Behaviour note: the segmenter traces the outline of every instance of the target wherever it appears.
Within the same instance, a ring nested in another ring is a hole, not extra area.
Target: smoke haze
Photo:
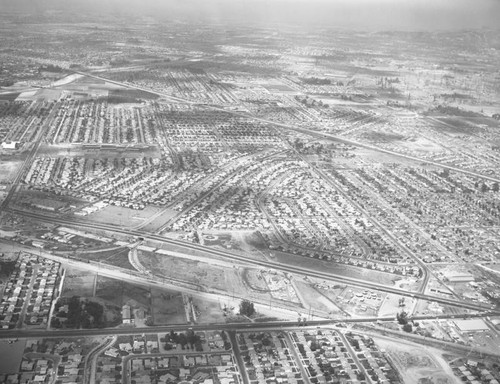
[[[246,24],[271,24],[282,23],[303,26],[308,25],[366,30],[416,30],[461,29],[488,27],[497,28],[500,17],[500,0],[495,0],[0,0],[0,8],[7,11],[19,11],[40,14],[50,11],[96,13],[109,12],[121,17],[140,16],[151,16],[159,21],[172,20],[199,21]]]

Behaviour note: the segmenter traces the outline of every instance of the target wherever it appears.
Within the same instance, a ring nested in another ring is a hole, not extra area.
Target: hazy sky
[[[99,13],[110,12],[131,16],[148,14],[158,18],[209,19],[221,22],[231,21],[241,23],[274,23],[279,22],[286,23],[316,25],[347,28],[387,30],[396,29],[455,29],[489,27],[498,27],[500,16],[500,0],[0,0],[0,9],[22,9],[27,11],[40,13],[52,9],[81,12],[86,10]]]

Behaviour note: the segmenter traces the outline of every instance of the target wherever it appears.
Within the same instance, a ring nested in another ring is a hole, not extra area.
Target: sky
[[[222,23],[230,22],[251,24],[256,23],[264,24],[287,23],[298,25],[315,25],[329,27],[349,28],[359,30],[412,30],[463,29],[487,27],[498,27],[500,16],[500,0],[0,0],[0,9],[15,10],[21,9],[28,12],[42,13],[48,10],[63,10],[69,12],[110,12],[128,17],[149,15],[161,20],[175,19],[192,20],[209,20]]]

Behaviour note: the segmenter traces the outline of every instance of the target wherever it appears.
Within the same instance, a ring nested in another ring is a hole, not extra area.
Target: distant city
[[[0,15],[0,384],[94,384],[314,384],[333,383],[498,384],[500,380],[500,30],[487,27],[412,31],[351,29],[309,25],[306,31],[293,24],[223,22],[209,19],[160,21],[153,16],[60,10],[13,8]]]

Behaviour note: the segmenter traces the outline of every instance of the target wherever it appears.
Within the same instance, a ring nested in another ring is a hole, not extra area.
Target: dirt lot
[[[320,316],[324,317],[330,315],[337,315],[341,312],[338,306],[333,303],[327,296],[322,294],[308,283],[297,281],[293,284],[297,287],[298,294],[301,299],[306,310],[311,309],[311,314],[314,315],[315,310]]]
[[[96,297],[100,298],[121,307],[125,304],[128,304],[134,307],[141,307],[149,310],[150,304],[150,289],[145,287],[130,284],[120,280],[116,280],[100,276],[97,278],[96,293]]]
[[[122,227],[134,227],[143,223],[146,219],[159,212],[159,208],[151,207],[147,207],[143,210],[137,210],[116,206],[109,205],[103,209],[88,216],[86,220],[102,223],[116,224]]]
[[[244,255],[249,258],[258,260],[267,259],[269,256],[269,250],[265,241],[257,231],[245,231],[241,230],[229,232],[227,231],[221,231],[211,230],[202,232],[202,240],[204,245],[218,248],[226,250],[228,249],[232,252],[237,254]],[[162,234],[168,236],[168,233]]]
[[[155,275],[169,279],[188,282],[193,284],[222,290],[226,290],[230,287],[234,287],[235,290],[239,291],[244,288],[238,278],[239,284],[233,285],[236,272],[232,269],[226,268],[192,260],[146,252],[139,252],[139,259],[142,265],[148,270],[155,271]]]
[[[242,273],[242,276],[246,285],[252,289],[256,291],[263,292],[269,292],[269,289],[262,275],[261,271],[256,269],[250,268],[245,268]]]
[[[393,341],[386,339],[376,338],[375,343],[387,352],[391,360],[397,368],[403,378],[403,382],[409,384],[420,384],[427,378],[426,384],[445,384],[460,383],[454,375],[451,369],[442,356],[442,351],[427,347],[425,349],[421,348],[416,345],[402,342],[401,340]]]
[[[152,314],[154,324],[157,325],[186,324],[186,314],[181,293],[175,291],[152,289],[151,292],[151,306],[153,311]]]
[[[220,323],[224,322],[226,318],[224,317],[219,303],[212,300],[208,300],[204,298],[196,297],[192,297],[192,302],[195,309],[197,313],[197,323],[207,324],[212,323]]]
[[[341,287],[330,289],[319,288],[320,291],[331,300],[340,308],[344,311],[354,316],[377,316],[381,304],[386,294],[377,293],[373,291],[365,290],[358,288],[341,286]]]
[[[3,183],[8,183],[12,182],[16,175],[22,163],[21,161],[15,161],[9,160],[2,158],[0,158],[0,184]]]
[[[95,273],[71,268],[70,268],[65,269],[65,275],[63,288],[61,296],[70,298],[74,296],[87,297],[92,297],[94,294],[94,289],[97,276]]]
[[[404,306],[399,306],[399,300],[403,298],[403,296],[396,295],[392,294],[387,294],[385,298],[382,302],[379,309],[378,316],[383,317],[390,316],[394,316],[402,311],[406,312],[411,313],[414,305],[414,299],[409,298],[405,298]]]
[[[129,248],[122,248],[120,249],[116,249],[108,250],[100,252],[91,252],[83,253],[79,254],[79,257],[85,259],[97,261],[108,264],[117,266],[123,268],[129,269],[135,271],[135,269],[129,262],[128,258]]]

